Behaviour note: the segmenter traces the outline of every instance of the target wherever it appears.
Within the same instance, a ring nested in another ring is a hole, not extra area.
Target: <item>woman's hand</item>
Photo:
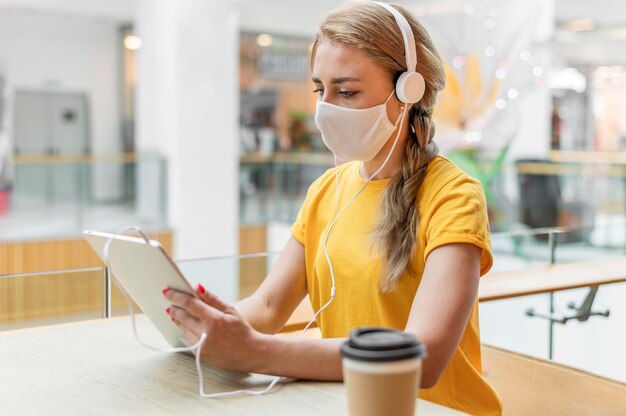
[[[184,332],[189,343],[197,343],[204,331],[207,335],[201,353],[201,360],[215,367],[228,370],[257,373],[316,380],[331,380],[336,381],[342,379],[342,368],[339,348],[344,339],[303,339],[296,337],[275,336],[261,333],[253,329],[246,319],[232,306],[225,303],[198,284],[197,293],[200,299],[172,289],[163,291],[165,297],[172,305],[167,312],[173,320]]]
[[[197,291],[199,299],[182,292],[171,289],[164,290],[164,296],[172,303],[172,307],[166,310],[173,322],[182,329],[191,345],[198,342],[203,332],[207,335],[201,351],[201,360],[217,368],[245,372],[253,372],[257,366],[259,335],[245,320],[235,308],[225,303],[215,295],[206,291],[202,285],[198,285]]]

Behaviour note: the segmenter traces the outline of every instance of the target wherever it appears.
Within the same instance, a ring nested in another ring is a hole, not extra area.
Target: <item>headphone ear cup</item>
[[[396,95],[400,101],[406,104],[413,104],[419,102],[423,97],[425,90],[425,81],[422,75],[416,72],[405,72],[401,74],[396,83]]]

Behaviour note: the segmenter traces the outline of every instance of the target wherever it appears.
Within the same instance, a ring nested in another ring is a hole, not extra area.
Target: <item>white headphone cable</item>
[[[144,240],[148,245],[150,241],[147,235],[137,226],[128,226],[121,229],[106,241],[103,250],[103,259],[108,269],[114,283],[118,289],[124,296],[131,320],[133,333],[137,341],[146,348],[155,351],[167,353],[190,352],[195,355],[195,364],[199,379],[199,395],[204,398],[216,398],[240,395],[244,394],[251,395],[262,395],[267,393],[282,379],[285,381],[292,381],[293,379],[284,378],[276,375],[266,388],[259,390],[237,390],[228,392],[212,393],[204,393],[204,387],[203,372],[200,359],[203,344],[207,337],[205,332],[202,333],[199,340],[194,344],[188,347],[166,348],[155,347],[146,343],[140,338],[137,330],[135,313],[128,294],[115,277],[110,263],[110,259],[109,255],[112,242],[118,237],[130,231],[136,231]]]
[[[384,167],[388,162],[396,146],[401,133],[404,122],[408,109],[407,105],[405,103],[400,121],[397,134],[393,144],[388,154],[383,163],[366,181],[362,186],[347,202],[339,211],[329,227],[325,236],[323,246],[325,257],[329,266],[329,270],[331,275],[331,279],[332,285],[330,293],[330,300],[318,310],[303,330],[300,337],[303,337],[305,333],[321,313],[323,311],[332,303],[336,295],[336,290],[334,270],[327,249],[327,244],[331,231],[340,217],[348,206],[357,198],[376,175],[381,172]],[[335,155],[335,171],[336,193],[336,207],[339,207],[339,191],[338,174],[337,159]]]

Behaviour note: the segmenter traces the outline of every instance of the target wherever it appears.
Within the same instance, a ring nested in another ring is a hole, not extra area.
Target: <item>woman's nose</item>
[[[336,105],[336,97],[332,97],[332,96],[330,93],[326,92],[324,92],[320,98],[321,101],[326,103]]]

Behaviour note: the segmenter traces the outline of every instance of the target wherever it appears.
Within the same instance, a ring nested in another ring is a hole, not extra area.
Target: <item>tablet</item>
[[[106,242],[113,237],[109,250],[109,257],[110,271],[134,301],[156,327],[168,343],[173,347],[180,347],[187,346],[187,341],[182,330],[171,321],[170,316],[164,311],[171,305],[164,297],[162,291],[167,287],[197,296],[195,291],[166,252],[159,242],[152,240],[147,242],[142,238],[119,235],[87,230],[82,234],[92,248],[106,264],[103,253]]]

